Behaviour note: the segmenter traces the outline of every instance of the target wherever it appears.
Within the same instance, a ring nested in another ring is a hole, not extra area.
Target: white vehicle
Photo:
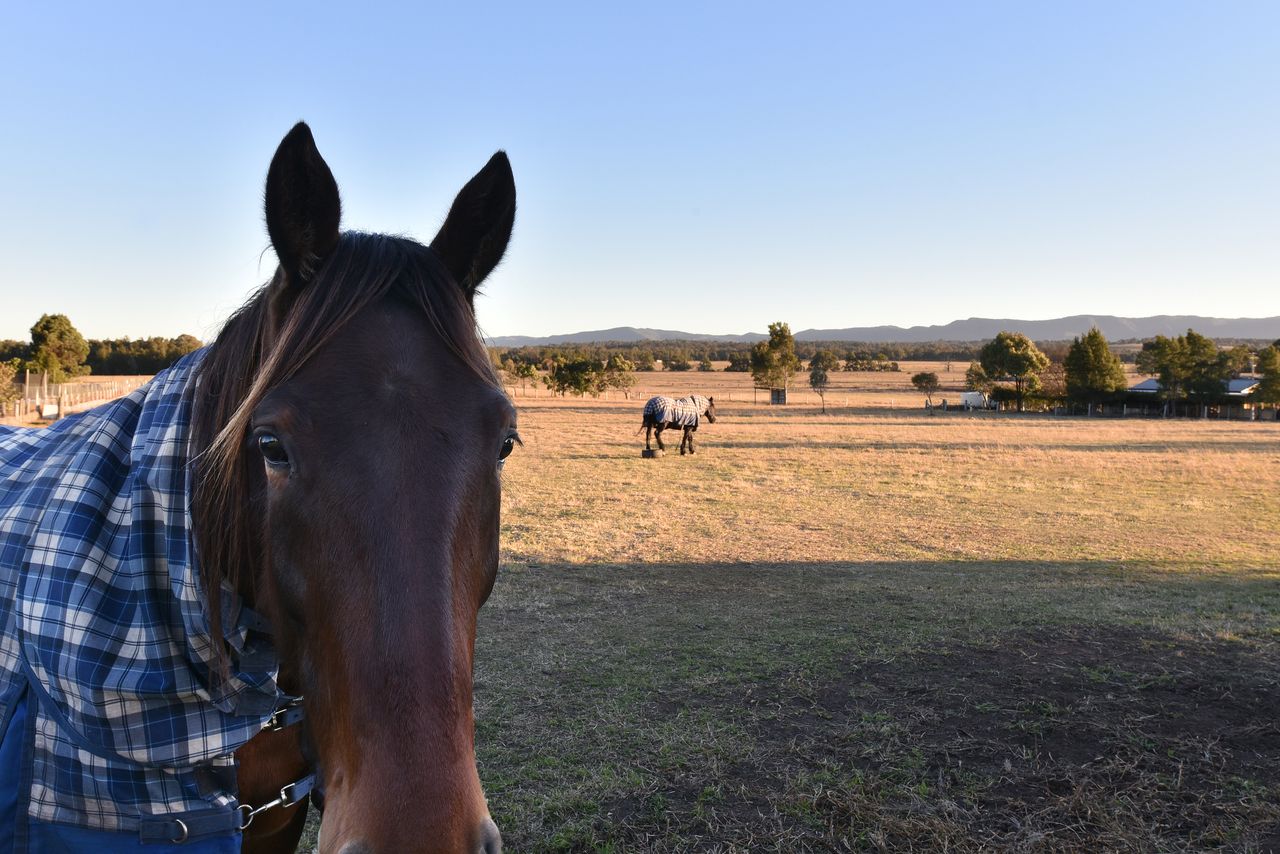
[[[960,405],[966,410],[973,409],[987,409],[992,408],[991,404],[986,394],[978,391],[967,391],[961,393]]]

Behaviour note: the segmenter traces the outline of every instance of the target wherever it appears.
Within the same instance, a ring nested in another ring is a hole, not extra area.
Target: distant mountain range
[[[798,340],[914,343],[937,341],[967,342],[988,340],[1002,330],[1020,332],[1037,341],[1066,340],[1081,335],[1096,325],[1109,340],[1148,338],[1159,334],[1171,336],[1181,334],[1189,328],[1213,338],[1280,339],[1280,317],[1227,319],[1196,316],[1163,315],[1135,318],[1100,315],[1077,315],[1047,320],[971,318],[942,325],[902,327],[896,326],[853,327],[838,329],[807,329],[794,333]],[[692,341],[753,342],[768,338],[763,333],[709,334],[635,327],[616,328],[541,337],[525,336],[496,336],[485,340],[492,347],[510,347],[573,344],[685,340]]]
[[[580,332],[542,337],[520,336],[498,336],[485,339],[489,346],[500,347],[510,347],[596,343],[625,343],[649,341],[667,341],[678,340],[732,342],[753,342],[766,339],[768,335],[757,333],[733,334],[705,334],[647,328],[627,327],[616,327],[610,329]]]

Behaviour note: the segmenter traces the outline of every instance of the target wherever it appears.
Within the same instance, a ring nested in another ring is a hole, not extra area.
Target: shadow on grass
[[[513,850],[1062,850],[1262,850],[1280,843],[1280,733],[1273,711],[1280,706],[1280,583],[1274,570],[1199,570],[1183,564],[1125,567],[1110,564],[1006,562],[724,565],[506,566],[481,620],[477,657],[477,747],[490,802]]]

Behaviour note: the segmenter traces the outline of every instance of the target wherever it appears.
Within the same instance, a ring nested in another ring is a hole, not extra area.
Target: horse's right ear
[[[268,233],[287,280],[286,287],[291,291],[305,284],[338,242],[341,207],[337,184],[328,166],[320,155],[309,127],[300,121],[282,140],[273,158],[268,172],[265,194],[265,211]]]
[[[513,174],[505,152],[496,152],[483,169],[472,178],[458,194],[441,229],[431,243],[431,247],[471,302],[480,284],[501,260],[510,238],[515,214],[516,198]]]

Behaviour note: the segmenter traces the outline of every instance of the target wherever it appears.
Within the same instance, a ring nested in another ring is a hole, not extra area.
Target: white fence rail
[[[151,377],[139,376],[103,381],[84,381],[61,384],[16,383],[19,394],[16,400],[0,403],[0,422],[21,423],[37,419],[49,421],[70,413],[106,402],[127,394],[146,383]]]

